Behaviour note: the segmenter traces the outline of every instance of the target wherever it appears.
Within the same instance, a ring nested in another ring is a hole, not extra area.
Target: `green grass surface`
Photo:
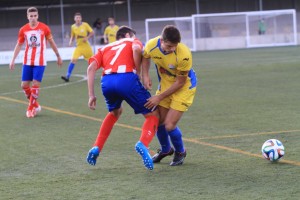
[[[148,171],[143,167],[141,159],[134,150],[134,146],[140,135],[138,128],[143,124],[142,115],[134,115],[132,110],[124,104],[124,113],[107,142],[99,158],[96,166],[90,166],[85,161],[86,154],[95,140],[101,121],[107,113],[101,92],[97,84],[98,103],[96,112],[89,110],[87,106],[88,99],[86,82],[79,76],[73,77],[68,84],[64,84],[60,78],[66,71],[68,62],[64,63],[63,69],[58,69],[54,63],[48,63],[41,89],[39,102],[43,107],[42,113],[34,119],[25,118],[26,100],[20,89],[21,68],[20,64],[14,72],[10,72],[7,66],[0,66],[0,199],[152,199],[290,199],[299,199],[300,193],[300,145],[300,89],[300,47],[294,47],[203,52],[193,53],[193,62],[199,81],[197,93],[194,103],[190,109],[183,117],[179,124],[182,131],[188,155],[183,166],[172,167],[168,165],[172,158],[167,158],[155,166],[154,171]],[[260,151],[262,143],[269,138],[281,139],[287,151],[284,159],[277,163],[270,163],[262,158]],[[81,60],[74,70],[74,74],[85,75],[87,64]],[[152,154],[159,147],[156,137],[150,146]],[[155,69],[152,69],[153,79],[156,85]],[[100,72],[96,81],[99,82]]]

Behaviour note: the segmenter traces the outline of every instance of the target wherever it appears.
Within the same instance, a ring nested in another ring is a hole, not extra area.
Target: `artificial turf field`
[[[184,165],[176,167],[169,166],[172,157],[166,158],[151,171],[147,171],[143,166],[140,156],[134,151],[134,146],[140,135],[140,129],[144,118],[140,115],[134,115],[132,109],[125,104],[123,115],[119,120],[98,159],[96,166],[90,166],[85,162],[86,155],[96,137],[101,121],[107,113],[99,85],[97,85],[98,103],[96,111],[91,111],[87,106],[88,99],[86,82],[84,78],[87,65],[85,61],[80,61],[76,66],[71,82],[64,84],[60,78],[66,71],[68,62],[64,62],[63,69],[58,69],[54,62],[49,62],[45,73],[39,100],[43,110],[35,119],[27,119],[25,115],[27,101],[20,89],[21,64],[14,72],[10,72],[7,66],[0,66],[0,199],[130,199],[259,199],[300,199],[300,88],[300,47],[282,47],[276,48],[199,52],[193,54],[193,64],[198,76],[198,88],[194,103],[179,123],[188,153]],[[261,157],[261,147],[264,141],[271,138],[282,140],[287,153],[279,163],[271,163]],[[159,145],[155,137],[150,146],[151,154],[154,154]],[[152,68],[153,82],[157,85],[154,68]],[[96,81],[99,82],[100,72]]]

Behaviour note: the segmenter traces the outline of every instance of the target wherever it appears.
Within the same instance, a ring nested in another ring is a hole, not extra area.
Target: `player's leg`
[[[26,115],[29,118],[33,117],[32,114],[31,107],[29,106],[30,104],[31,93],[31,89],[30,85],[32,80],[33,80],[33,67],[27,65],[23,65],[22,70],[22,76],[21,81],[22,79],[21,86],[25,95],[29,101],[29,104],[27,108]]]
[[[27,99],[29,100],[31,95],[30,81],[22,81],[21,83],[21,87]]]
[[[174,153],[174,149],[171,146],[168,133],[165,127],[164,121],[165,121],[169,109],[162,106],[158,106],[159,113],[160,117],[160,124],[158,128],[156,136],[161,146],[160,149],[159,148],[157,152],[152,158],[153,162],[156,163],[160,162],[162,159],[173,154]],[[165,100],[162,104],[167,103]]]
[[[172,100],[170,104],[170,108],[164,121],[165,126],[172,143],[175,149],[175,152],[173,160],[170,164],[171,166],[175,166],[183,164],[183,162],[186,156],[186,152],[182,138],[182,133],[178,126],[177,125],[178,122],[181,118],[184,112],[188,110],[192,103],[195,95],[196,90],[195,86],[194,88],[186,90],[172,95]]]
[[[115,79],[115,76],[111,75],[105,75],[101,80],[102,93],[103,93],[109,113],[108,113],[103,121],[98,133],[96,140],[93,146],[90,150],[87,156],[87,162],[92,165],[95,165],[96,163],[97,158],[102,150],[106,141],[110,134],[114,125],[120,116],[122,112],[122,109],[121,104],[123,100],[115,93],[114,83]]]
[[[170,108],[164,122],[165,124],[166,130],[168,134],[175,149],[174,159],[173,160],[170,164],[171,166],[175,166],[183,164],[184,159],[186,156],[186,152],[182,138],[182,133],[178,126],[177,125],[178,122],[182,116],[184,112],[182,111],[178,111],[171,108]]]
[[[168,112],[164,121],[165,127],[168,134],[169,135],[176,152],[184,152],[184,148],[182,140],[182,135],[180,130],[177,126],[178,121],[179,121],[182,116],[184,112],[175,110],[171,108],[170,108]]]
[[[89,151],[87,157],[87,162],[91,165],[96,165],[97,157],[98,157],[100,152],[102,151],[105,144],[110,134],[115,123],[116,123],[122,112],[122,108],[118,108],[108,113],[104,119],[101,125],[95,142],[93,146]]]
[[[37,113],[41,112],[41,107],[38,102],[37,100],[39,97],[40,84],[42,83],[36,80],[33,80],[32,84],[31,93],[30,101],[29,106],[32,110],[33,115],[34,117]]]
[[[61,77],[65,82],[69,82],[69,80],[74,69],[78,59],[82,54],[80,48],[76,47],[73,53],[71,60],[69,64],[68,69],[65,76],[61,76]]]
[[[29,101],[29,106],[28,106],[31,113],[31,117],[34,117],[37,113],[41,111],[41,106],[38,104],[37,99],[39,98],[39,94],[40,86],[42,81],[45,68],[45,66],[34,66],[33,69],[33,78],[31,90],[31,95]]]
[[[22,76],[21,83],[21,87],[25,95],[28,100],[30,99],[31,93],[30,83],[33,79],[33,68],[27,65],[23,65],[22,70]]]
[[[153,161],[150,154],[148,149],[149,147],[149,145],[153,138],[157,130],[158,122],[159,121],[158,117],[158,113],[159,112],[155,111],[154,112],[144,115],[145,119],[144,123],[142,127],[142,132],[139,141],[136,143],[135,148],[136,151],[142,158],[144,166],[149,170],[153,170],[154,168]]]
[[[22,81],[21,84],[21,86],[25,95],[28,100],[28,106],[26,112],[26,116],[29,118],[33,117],[32,115],[32,111],[31,111],[29,106],[30,102],[31,94],[31,89],[30,85],[31,81]]]
[[[82,55],[87,62],[93,55],[93,51],[90,45],[87,45],[85,49],[82,53]]]
[[[70,63],[69,64],[68,69],[65,76],[61,76],[61,77],[65,82],[69,82],[69,80],[73,71],[73,70],[75,67],[75,65],[77,61],[77,59],[71,59]]]
[[[159,114],[157,110],[152,111],[152,110],[145,108],[144,105],[147,101],[147,99],[151,97],[151,95],[143,86],[139,80],[138,76],[136,74],[132,73],[126,73],[128,74],[121,75],[123,79],[122,83],[122,87],[121,95],[124,99],[133,109],[136,115],[137,114],[143,114],[145,118],[144,125],[143,123],[142,130],[140,140],[147,149],[149,145],[149,144],[152,140],[156,132],[158,126],[159,120]]]
[[[105,143],[111,132],[114,125],[119,118],[122,112],[122,108],[118,108],[108,113],[104,119],[100,128],[98,135],[94,144],[94,146],[97,146],[101,152],[102,148],[103,149]]]
[[[159,115],[157,110],[152,111],[144,107],[144,105],[147,101],[147,100],[151,95],[143,86],[139,80],[138,75],[131,73],[126,73],[128,74],[120,75],[122,78],[121,86],[122,85],[121,89],[120,94],[124,99],[134,110],[135,114],[143,114],[145,118],[144,125],[143,123],[141,135],[139,141],[136,143],[135,148],[136,151],[142,158],[144,166],[151,171],[153,168],[153,162],[150,154],[148,148],[149,144],[152,140],[156,132],[158,126],[159,118],[158,120]]]
[[[152,140],[155,135],[156,131],[157,133],[157,129],[159,122],[159,117],[158,110],[156,110],[152,112],[147,114],[144,114],[145,120],[142,127],[142,132],[139,141],[142,142],[148,149],[148,147]]]

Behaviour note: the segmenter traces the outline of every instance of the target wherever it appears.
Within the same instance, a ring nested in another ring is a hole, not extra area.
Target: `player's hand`
[[[157,95],[155,96],[153,96],[148,99],[147,100],[147,101],[144,105],[144,107],[148,108],[146,109],[150,109],[154,110],[157,105],[158,105],[161,100],[159,96]]]
[[[59,68],[61,68],[63,63],[63,62],[60,56],[57,58],[57,64]]]
[[[9,68],[12,72],[15,68],[15,63],[13,62],[11,62],[9,66]]]
[[[89,99],[88,103],[88,107],[92,110],[95,110],[96,108],[96,97],[94,96],[90,96]]]
[[[85,36],[82,40],[83,42],[87,42],[88,40],[87,36],[86,38]]]
[[[152,90],[152,80],[148,77],[143,77],[143,82],[144,88],[148,90]]]

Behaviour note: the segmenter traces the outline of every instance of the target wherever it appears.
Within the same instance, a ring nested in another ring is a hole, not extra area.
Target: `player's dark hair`
[[[181,36],[179,31],[175,26],[171,25],[166,25],[168,26],[165,26],[162,32],[161,37],[162,35],[162,40],[172,42],[170,43],[176,44],[180,42],[181,40]]]
[[[121,26],[118,30],[116,34],[116,39],[118,40],[124,38],[125,38],[125,37],[128,32],[131,37],[136,34],[136,31],[132,29],[129,27],[125,26]]]
[[[77,16],[81,16],[82,17],[81,13],[80,12],[76,12],[74,15],[74,17]]]
[[[27,13],[32,12],[38,12],[38,9],[35,7],[30,7],[27,9]]]

